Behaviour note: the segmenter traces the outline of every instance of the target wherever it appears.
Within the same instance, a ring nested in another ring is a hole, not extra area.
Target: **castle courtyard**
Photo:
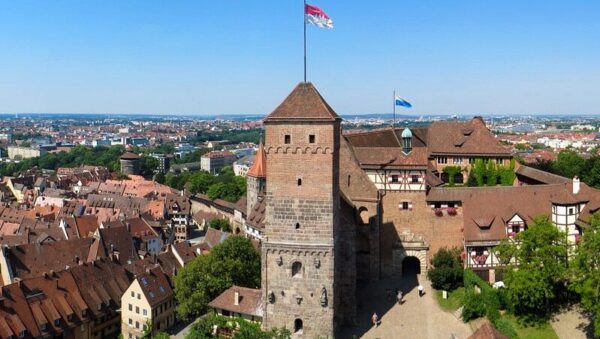
[[[466,338],[473,333],[470,326],[452,314],[441,309],[436,301],[434,293],[425,275],[419,275],[401,279],[388,279],[357,285],[358,303],[358,326],[351,328],[345,328],[342,332],[342,338],[419,338],[454,338]],[[405,293],[402,306],[395,302],[395,297],[391,298],[387,295],[398,287]],[[381,321],[378,327],[373,327],[371,321],[372,312],[377,312]],[[425,295],[420,298],[417,289],[419,281],[425,289]]]

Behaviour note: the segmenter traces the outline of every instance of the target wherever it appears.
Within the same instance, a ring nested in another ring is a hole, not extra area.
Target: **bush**
[[[461,286],[463,279],[463,270],[460,258],[460,249],[456,248],[452,249],[442,248],[433,256],[432,263],[433,268],[428,271],[428,277],[432,284],[432,287],[439,290],[444,290],[451,291]]]
[[[473,288],[470,288],[465,291],[463,302],[463,307],[461,317],[466,322],[470,320],[478,318],[484,316],[486,311],[484,302],[483,298],[481,294],[476,294]]]
[[[209,224],[209,227],[226,232],[231,232],[231,226],[227,220],[223,219],[212,219]]]

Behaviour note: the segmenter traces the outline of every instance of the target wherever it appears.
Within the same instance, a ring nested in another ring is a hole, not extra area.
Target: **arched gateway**
[[[426,272],[427,266],[427,255],[428,245],[421,236],[418,236],[408,232],[406,232],[400,235],[400,239],[393,251],[393,259],[394,275],[397,277],[401,277],[407,274],[421,274]]]

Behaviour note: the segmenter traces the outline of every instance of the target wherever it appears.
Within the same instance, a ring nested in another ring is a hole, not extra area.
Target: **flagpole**
[[[303,13],[302,17],[303,17],[304,40],[304,82],[308,81],[307,80],[307,75],[306,65],[307,61],[306,54],[306,0],[304,0]]]
[[[395,128],[396,112],[395,113],[396,101],[395,103],[396,99],[395,90],[393,92],[393,119],[392,126],[393,130]]]

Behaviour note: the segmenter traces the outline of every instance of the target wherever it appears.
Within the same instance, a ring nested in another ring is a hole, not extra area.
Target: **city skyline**
[[[24,1],[4,4],[0,16],[0,47],[4,51],[0,57],[0,113],[46,112],[220,114],[264,114],[270,112],[302,77],[302,3],[267,1],[260,6],[239,1],[205,4],[185,2],[170,5],[141,2],[80,2],[59,1],[44,3]],[[312,2],[325,10],[336,23],[331,32],[308,27],[308,76],[337,112],[344,114],[391,112],[393,90],[415,106],[411,110],[399,109],[398,115],[455,114],[597,114],[598,99],[600,43],[594,37],[600,33],[600,5],[582,0],[565,4],[538,1],[525,4],[514,1],[492,4],[461,3],[428,5],[383,1],[370,8],[357,1],[339,2],[323,0]]]

